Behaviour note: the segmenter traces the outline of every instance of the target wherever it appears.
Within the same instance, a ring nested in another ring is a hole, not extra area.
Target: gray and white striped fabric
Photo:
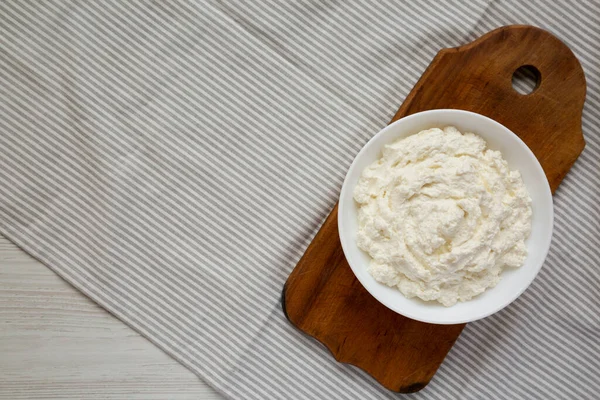
[[[65,279],[231,398],[298,398],[531,399],[595,399],[600,389],[600,109],[600,2],[475,1],[470,3],[428,0],[424,2],[282,2],[267,0],[252,2],[109,2],[0,1],[0,231]],[[555,195],[555,230],[551,251],[540,275],[529,290],[507,309],[482,321],[469,324],[430,385],[418,394],[402,396],[386,391],[359,369],[335,362],[327,350],[289,325],[282,314],[280,295],[285,280],[336,201],[345,171],[361,146],[389,120],[439,49],[464,44],[499,26],[517,23],[533,24],[552,31],[572,48],[584,67],[589,87],[583,125],[587,147]]]

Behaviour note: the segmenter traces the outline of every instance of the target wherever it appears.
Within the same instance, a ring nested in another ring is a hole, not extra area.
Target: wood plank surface
[[[44,265],[29,256],[0,235],[0,399],[12,400],[25,399],[175,399],[215,400],[223,398],[195,375],[141,336],[65,282]]]
[[[464,46],[440,51],[403,103],[393,120],[424,110],[446,108],[462,109],[483,114],[505,125],[523,139],[539,160],[554,191],[584,148],[581,126],[581,117],[586,91],[585,77],[579,62],[567,46],[548,32],[531,26],[509,26],[497,29]],[[326,345],[338,361],[354,364],[368,372],[388,389],[401,392],[413,392],[426,387],[465,325],[434,325],[408,319],[388,309],[375,300],[361,285],[351,271],[344,257],[338,235],[336,206],[290,276],[284,288],[284,309],[289,320],[297,327]],[[540,78],[537,88],[529,95],[519,94],[512,86],[512,74],[521,66],[532,66],[539,71]]]

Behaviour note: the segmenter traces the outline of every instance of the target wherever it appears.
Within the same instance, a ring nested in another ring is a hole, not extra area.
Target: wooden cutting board
[[[439,52],[393,118],[392,122],[407,115],[430,109],[451,108],[468,110],[485,115],[503,124],[521,137],[539,159],[554,192],[584,147],[581,118],[586,91],[585,77],[579,62],[569,48],[552,34],[533,26],[506,26],[490,32],[473,42],[457,48],[444,49]],[[400,392],[416,392],[428,384],[465,325],[433,325],[409,319],[388,309],[372,297],[355,278],[344,257],[338,234],[336,205],[286,282],[283,295],[283,307],[288,319],[298,328],[326,345],[338,361],[352,364],[362,368],[388,389]],[[537,87],[531,94],[521,95],[512,88],[512,74],[521,66],[533,66],[540,76]]]

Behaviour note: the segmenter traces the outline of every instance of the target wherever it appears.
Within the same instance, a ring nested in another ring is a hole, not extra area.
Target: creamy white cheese
[[[380,159],[365,169],[354,192],[354,198],[358,205],[359,232],[357,236],[358,246],[372,257],[369,272],[379,282],[399,289],[407,298],[418,297],[427,301],[437,301],[446,306],[470,299],[498,283],[504,267],[516,268],[522,266],[527,254],[525,243],[531,229],[531,200],[518,171],[510,171],[500,152],[488,149],[485,141],[479,136],[472,133],[463,134],[453,127],[426,130],[386,146]]]

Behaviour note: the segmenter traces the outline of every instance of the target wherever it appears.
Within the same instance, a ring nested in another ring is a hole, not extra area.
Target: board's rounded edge
[[[283,287],[281,297],[281,302],[283,313],[287,320],[291,323],[297,328],[300,329],[294,323],[290,317],[286,306],[286,302],[287,284],[287,280]]]

